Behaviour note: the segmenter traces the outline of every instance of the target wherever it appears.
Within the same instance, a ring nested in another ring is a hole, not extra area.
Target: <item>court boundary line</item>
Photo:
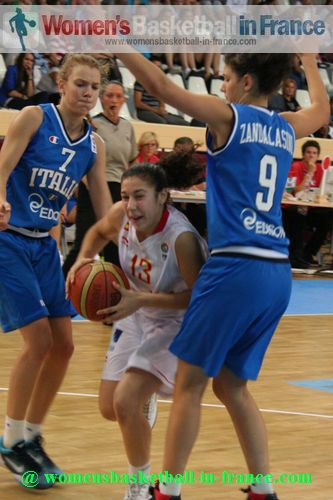
[[[318,414],[316,413],[300,412],[283,410],[275,409],[269,409],[259,408],[260,412],[265,413],[279,414],[299,416],[319,418],[328,419],[333,419],[333,415]],[[56,394],[59,395],[66,396],[83,397],[94,398],[98,398],[98,394],[81,393],[71,392],[65,392],[61,391]],[[205,403],[201,403],[201,407],[216,408],[224,409],[226,408],[223,404]],[[173,401],[169,400],[158,399],[158,402],[164,404],[171,404]],[[8,392],[8,388],[4,387],[0,387],[0,392]]]

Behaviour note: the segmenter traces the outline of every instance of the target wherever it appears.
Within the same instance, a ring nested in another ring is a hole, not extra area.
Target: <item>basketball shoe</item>
[[[269,494],[258,494],[251,491],[251,487],[246,488],[248,489],[241,489],[244,493],[248,493],[248,495],[247,500],[278,500],[278,498],[276,494],[275,493]]]
[[[151,496],[150,492],[150,488],[148,484],[130,484],[124,497],[123,500],[152,500],[153,497]]]
[[[147,401],[144,405],[143,409],[143,413],[151,428],[153,428],[156,422],[157,416],[157,395],[155,392]]]
[[[1,436],[0,441],[0,453],[4,464],[14,475],[16,479],[22,486],[35,488],[36,489],[46,489],[55,485],[51,482],[47,482],[44,473],[45,472],[39,463],[36,462],[27,451],[26,442],[21,441],[11,448],[6,448],[3,444],[3,439]],[[24,474],[29,472],[31,474]]]
[[[27,453],[42,467],[44,472],[52,474],[59,476],[64,472],[52,461],[43,448],[42,443],[43,445],[43,439],[41,435],[37,435],[32,441],[29,441],[25,443]]]
[[[151,495],[151,499],[154,500],[181,500],[181,496],[180,495],[174,496],[173,494],[173,496],[161,493],[159,489],[159,482],[158,482],[154,485],[156,486],[151,486],[149,489],[149,491]]]

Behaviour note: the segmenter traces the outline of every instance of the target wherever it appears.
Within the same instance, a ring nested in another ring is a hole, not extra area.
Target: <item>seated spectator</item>
[[[195,149],[195,145],[193,141],[190,137],[180,137],[175,140],[173,150],[176,152],[190,152],[194,153],[196,148]]]
[[[331,139],[333,138],[332,135],[331,127],[328,125],[324,125],[324,126],[314,133],[313,136],[317,138]]]
[[[297,112],[301,107],[296,99],[296,93],[297,89],[296,82],[289,78],[283,81],[282,90],[282,94],[277,93],[270,96],[268,100],[268,109],[275,111],[279,113],[287,111]]]
[[[0,106],[19,110],[27,106],[49,102],[48,94],[45,92],[36,93],[35,88],[33,74],[34,63],[35,59],[33,53],[21,53],[17,58],[15,64],[8,66],[0,91]]]
[[[283,209],[283,223],[286,234],[290,241],[289,249],[291,265],[295,268],[308,268],[311,264],[315,264],[313,257],[317,254],[325,240],[331,221],[331,211],[325,208],[310,208],[302,206],[285,206]],[[302,191],[312,188],[319,188],[323,173],[321,165],[318,161],[320,150],[320,146],[318,142],[314,140],[308,140],[302,146],[302,160],[293,162],[288,176],[287,189],[294,195]],[[304,230],[308,225],[313,232],[308,241],[304,245]]]
[[[189,125],[182,117],[171,114],[166,111],[164,103],[159,99],[150,94],[137,80],[134,86],[134,103],[136,108],[138,120],[139,119],[146,122],[182,125]],[[153,63],[161,68],[161,65],[159,61],[154,60]]]
[[[143,133],[139,139],[138,144],[139,153],[137,157],[133,163],[146,163],[144,162],[153,163],[158,163],[160,159],[156,154],[158,149],[159,144],[158,142],[157,135],[153,132],[148,131]]]

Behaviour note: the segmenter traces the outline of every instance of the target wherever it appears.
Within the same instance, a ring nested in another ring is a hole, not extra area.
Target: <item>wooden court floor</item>
[[[333,316],[284,317],[274,338],[264,364],[259,381],[251,385],[260,407],[269,432],[272,470],[273,475],[306,473],[312,475],[312,484],[293,484],[276,486],[280,500],[328,500],[333,498],[332,475],[333,453],[333,394],[291,385],[289,381],[328,379],[333,378]],[[54,403],[45,425],[46,449],[66,473],[85,474],[109,473],[113,471],[119,474],[127,472],[127,464],[117,424],[105,421],[99,414],[96,397],[101,369],[109,338],[109,328],[102,325],[78,322],[73,324],[76,350],[63,386]],[[200,434],[188,466],[199,477],[202,470],[221,476],[223,470],[236,474],[244,474],[246,470],[240,449],[225,409],[220,406],[209,388],[205,394]],[[76,484],[58,485],[46,491],[28,490],[17,485],[12,476],[4,467],[0,465],[0,500],[13,500],[42,497],[52,500],[83,499],[119,500],[123,498],[124,486],[120,484]],[[0,422],[4,420],[8,374],[21,345],[19,333],[0,335],[1,362],[0,367]],[[212,485],[198,483],[183,488],[183,498],[190,500],[222,499],[226,500],[241,499],[247,497],[239,491],[240,485],[216,483]],[[159,415],[153,438],[152,459],[153,472],[160,472],[164,436],[170,404],[162,401],[159,405]]]

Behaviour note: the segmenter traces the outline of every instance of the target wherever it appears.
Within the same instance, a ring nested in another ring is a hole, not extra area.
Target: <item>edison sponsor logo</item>
[[[58,221],[60,213],[59,212],[49,208],[45,207],[44,208],[44,203],[43,199],[39,194],[35,193],[34,193],[29,196],[29,203],[30,209],[33,213],[38,214],[40,218],[56,221]]]
[[[122,18],[119,14],[113,19],[67,19],[62,15],[42,15],[42,24],[44,29],[45,35],[50,36],[55,35],[74,36],[110,36],[129,35],[131,31],[130,21]]]
[[[272,224],[268,224],[263,221],[258,219],[257,214],[253,209],[249,208],[245,208],[241,213],[241,219],[242,217],[244,227],[249,231],[253,231],[257,234],[268,235],[273,237],[279,239],[285,238],[285,232],[282,226],[275,226]]]

